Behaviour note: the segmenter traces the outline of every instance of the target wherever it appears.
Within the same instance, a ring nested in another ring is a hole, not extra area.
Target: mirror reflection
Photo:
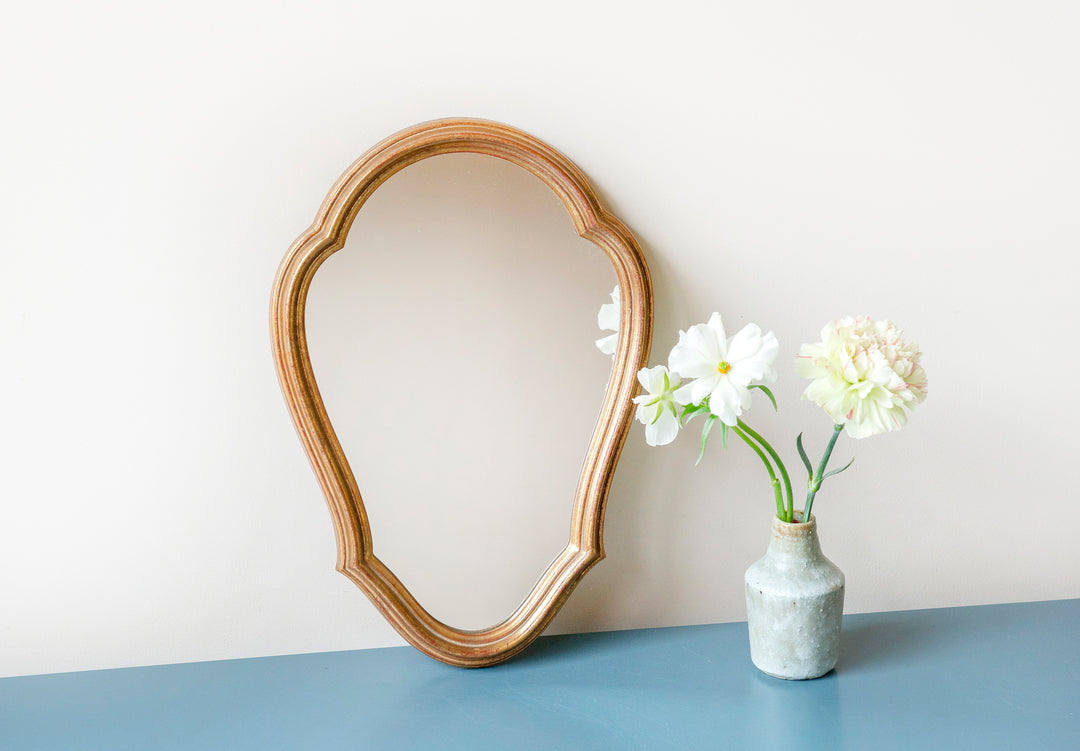
[[[600,249],[577,235],[567,211],[548,187],[525,170],[493,156],[450,154],[425,159],[397,173],[374,193],[357,215],[345,247],[327,260],[313,280],[307,303],[307,332],[313,368],[328,411],[357,480],[369,517],[375,553],[436,618],[460,628],[485,629],[509,616],[567,541],[572,506],[582,462],[601,405],[612,361],[595,343],[612,332],[599,329],[597,315],[616,283],[611,265]]]

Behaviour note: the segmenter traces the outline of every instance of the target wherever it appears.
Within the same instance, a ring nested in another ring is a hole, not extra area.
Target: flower
[[[674,389],[680,384],[681,380],[676,374],[669,373],[667,368],[661,365],[650,368],[642,368],[637,375],[638,380],[647,393],[633,398],[637,406],[636,419],[645,425],[646,443],[651,446],[665,445],[672,442],[678,434],[682,409],[673,396]]]
[[[772,366],[778,351],[778,341],[772,332],[763,335],[757,324],[749,323],[731,338],[727,338],[720,314],[714,312],[707,323],[694,325],[685,332],[680,331],[678,342],[670,352],[668,368],[682,377],[695,379],[675,391],[674,397],[677,403],[699,405],[708,397],[710,411],[728,426],[735,426],[743,410],[751,405],[750,386],[762,382],[775,382],[777,375]]]
[[[822,342],[802,345],[796,361],[796,371],[801,376],[812,380],[802,396],[820,405],[837,425],[844,424],[848,435],[856,439],[899,429],[906,424],[908,411],[926,399],[927,393],[927,376],[920,363],[921,353],[917,345],[903,340],[903,333],[891,321],[874,321],[865,316],[856,318],[846,317],[826,325],[821,332]]]
[[[620,320],[621,294],[617,284],[610,294],[612,302],[601,305],[596,319],[601,330],[608,330],[616,332],[596,340],[596,345],[603,354],[614,355],[617,345]]]

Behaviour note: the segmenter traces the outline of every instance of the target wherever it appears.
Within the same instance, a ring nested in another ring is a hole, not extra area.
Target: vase
[[[796,512],[796,523],[788,523],[774,517],[772,523],[772,536],[766,555],[748,568],[745,575],[745,586],[751,659],[757,668],[771,676],[791,680],[813,679],[828,673],[838,661],[845,583],[843,572],[822,554],[814,515],[803,524],[801,512]]]

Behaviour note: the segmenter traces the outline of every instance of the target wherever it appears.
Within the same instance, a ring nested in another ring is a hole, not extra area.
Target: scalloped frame
[[[603,208],[587,178],[570,160],[543,142],[515,128],[485,120],[458,118],[418,124],[381,141],[354,163],[331,188],[310,228],[294,242],[280,265],[272,291],[271,328],[274,359],[285,400],[302,443],[330,508],[337,542],[337,569],[353,581],[391,624],[411,644],[429,656],[455,666],[482,667],[508,659],[529,645],[548,625],[584,574],[604,557],[602,529],[607,496],[621,449],[633,419],[637,371],[647,365],[652,331],[652,290],[648,268],[637,242],[627,227]],[[441,622],[426,611],[390,569],[375,556],[367,515],[358,486],[333,428],[317,386],[308,351],[305,324],[306,299],[314,274],[327,257],[343,247],[353,220],[369,196],[387,179],[407,166],[428,157],[450,153],[479,153],[504,159],[538,176],[561,199],[580,236],[596,244],[612,262],[621,290],[620,335],[608,387],[580,475],[571,517],[568,543],[509,617],[487,630],[461,630]]]

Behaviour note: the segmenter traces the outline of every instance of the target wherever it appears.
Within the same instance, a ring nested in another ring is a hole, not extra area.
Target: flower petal
[[[728,425],[733,427],[742,411],[743,396],[747,394],[747,390],[739,386],[726,377],[721,377],[713,391],[709,395],[709,401],[710,411]]]
[[[717,383],[723,380],[723,376],[717,372],[713,372],[709,377],[697,379],[690,384],[691,395],[693,404],[699,404],[716,389]]]
[[[637,378],[642,387],[651,395],[660,395],[671,390],[681,382],[678,376],[673,374],[669,374],[667,368],[661,364],[650,368],[643,368],[637,373]]]
[[[620,290],[617,285],[610,294],[612,301],[611,303],[602,304],[598,312],[597,321],[599,328],[618,332],[620,324],[620,319],[621,297]]]
[[[679,420],[671,410],[664,410],[657,420],[646,426],[645,432],[647,444],[651,446],[665,445],[671,443],[677,436],[679,429]]]
[[[718,346],[716,362],[729,359],[728,344],[725,328],[723,324],[721,315],[717,312],[713,312],[710,317],[706,325],[710,329],[714,332]]]
[[[719,325],[719,333],[715,327],[705,324],[696,324],[688,329],[685,336],[685,341],[680,341],[680,345],[690,348],[702,362],[710,364],[715,368],[715,364],[721,361],[726,350],[726,342],[721,336],[723,328]]]
[[[673,398],[678,404],[685,405],[696,404],[693,400],[692,388],[695,382],[690,382],[675,390],[673,394]]]
[[[762,334],[760,329],[755,323],[748,323],[732,337],[727,349],[727,361],[736,361],[756,356],[761,347]]]
[[[617,333],[596,340],[596,345],[602,354],[614,355],[617,347],[618,339],[618,335]]]
[[[658,402],[650,403],[639,403],[638,407],[635,414],[637,421],[645,425],[647,430],[656,420],[657,413],[663,406]]]

